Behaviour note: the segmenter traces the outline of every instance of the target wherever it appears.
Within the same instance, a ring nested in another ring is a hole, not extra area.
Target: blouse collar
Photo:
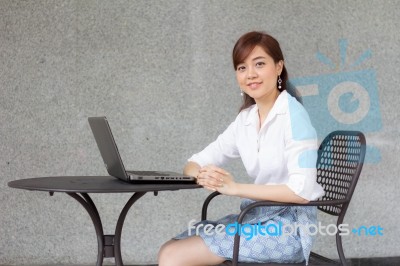
[[[287,112],[288,108],[288,94],[285,90],[280,93],[268,115],[267,119],[264,123],[264,124],[271,120],[276,116],[280,114],[284,114]],[[250,106],[248,112],[247,118],[245,122],[245,125],[254,125],[258,126],[259,120],[258,112],[258,108],[257,104],[253,104],[255,105]]]

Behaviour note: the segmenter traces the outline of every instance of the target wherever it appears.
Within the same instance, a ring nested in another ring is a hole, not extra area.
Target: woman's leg
[[[198,236],[193,236],[188,238],[180,240],[171,240],[165,243],[161,248],[158,255],[158,266],[198,266],[213,265],[217,265],[225,261],[225,259],[214,254],[209,249],[205,244],[202,238]]]

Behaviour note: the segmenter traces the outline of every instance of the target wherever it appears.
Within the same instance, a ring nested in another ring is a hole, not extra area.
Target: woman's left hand
[[[225,170],[214,165],[210,165],[203,167],[199,170],[199,174],[197,178],[198,179],[198,183],[208,189],[220,192],[221,194],[230,195],[234,195],[236,189],[237,183],[235,183],[231,174]]]

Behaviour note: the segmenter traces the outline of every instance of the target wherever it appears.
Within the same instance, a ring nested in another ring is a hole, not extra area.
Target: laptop
[[[115,141],[110,128],[108,121],[106,117],[89,117],[88,120],[95,139],[104,163],[109,174],[110,175],[125,181],[135,183],[186,183],[191,184],[195,183],[195,177],[187,176],[181,174],[169,171],[126,171],[121,158]]]

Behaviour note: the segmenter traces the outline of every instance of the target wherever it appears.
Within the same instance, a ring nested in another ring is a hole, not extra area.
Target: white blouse
[[[322,196],[324,192],[322,188],[316,181],[317,136],[305,108],[293,97],[284,90],[279,96],[260,129],[259,124],[258,108],[256,104],[240,112],[237,117],[222,134],[202,151],[192,156],[188,161],[195,162],[201,166],[212,164],[221,167],[231,159],[240,157],[249,176],[253,179],[255,184],[285,184],[297,195],[308,200],[314,200]]]

